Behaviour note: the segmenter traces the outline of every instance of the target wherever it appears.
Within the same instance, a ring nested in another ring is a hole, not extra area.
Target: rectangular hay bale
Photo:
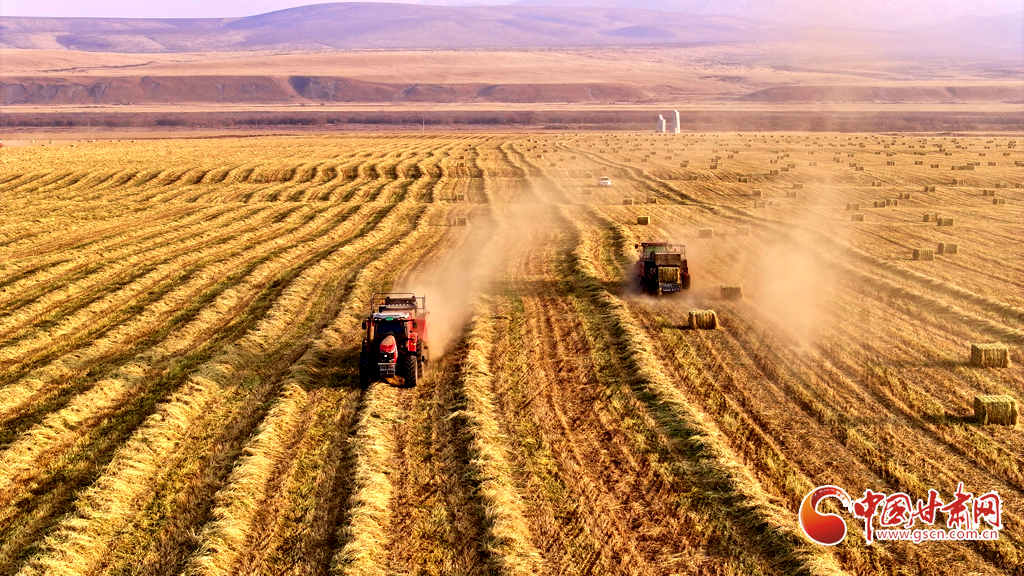
[[[704,238],[709,238],[714,236],[713,228],[699,228],[699,237]]]
[[[637,216],[637,217],[636,221],[637,225],[649,225],[650,223],[650,216]]]
[[[741,284],[737,284],[733,285],[721,285],[721,298],[726,299],[741,299],[743,296],[743,288]]]
[[[688,320],[689,328],[693,330],[713,330],[718,328],[718,320],[717,315],[714,310],[690,310]]]
[[[468,221],[466,217],[457,217],[456,220],[456,226],[466,226]]]
[[[851,220],[854,221],[859,222],[863,222],[864,220],[864,214],[862,213],[856,213],[851,215]]]
[[[958,245],[954,243],[938,243],[937,254],[944,255],[951,255],[958,254]]]
[[[1008,367],[1010,363],[1009,360],[1009,351],[1007,347],[1001,343],[971,344],[971,365],[978,367]]]
[[[954,226],[954,219],[951,217],[948,218],[943,217],[937,218],[937,226]]]
[[[934,261],[933,251],[929,249],[913,249],[913,259],[923,261]]]
[[[977,395],[974,399],[975,420],[982,425],[1001,425],[1016,426],[1018,418],[1018,412],[1015,399],[1007,395]]]
[[[623,201],[623,205],[633,205],[633,199],[631,198],[624,198]]]
[[[995,205],[1002,205],[1006,203],[1006,200],[1003,198],[993,198],[992,202],[994,206]]]

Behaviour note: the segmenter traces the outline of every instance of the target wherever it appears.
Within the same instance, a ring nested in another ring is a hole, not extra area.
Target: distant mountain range
[[[892,30],[937,25],[966,16],[999,16],[1021,11],[1021,0],[832,0],[816,2],[805,0],[644,0],[643,7],[649,10],[707,15],[726,15],[800,26],[834,26]],[[513,4],[537,6],[627,8],[638,6],[634,0],[518,0]],[[1024,21],[1017,18],[1017,34],[1024,34]]]
[[[465,7],[367,3],[341,3],[312,5],[243,18],[205,19],[148,19],[0,17],[0,48],[41,48],[130,53],[253,50],[396,49],[463,48],[509,48],[759,42],[814,38],[828,39],[831,32],[805,27],[818,22],[783,16],[809,4],[804,0],[662,0],[644,4],[670,11],[641,10],[619,6],[632,3],[616,0],[593,0],[610,6],[567,9],[570,0],[526,0],[518,5]],[[1024,12],[996,17],[974,16],[934,25],[935,14],[949,13],[950,0],[909,3],[930,15],[916,22],[933,24],[910,31],[874,32],[865,37],[872,42],[934,47],[949,55],[963,49],[997,52],[1024,49]],[[857,26],[862,9],[850,14],[835,13],[843,5],[824,2],[813,13],[834,26]],[[879,17],[893,12],[883,0],[865,0],[864,6],[877,8]],[[902,19],[902,23],[915,23],[914,19]],[[853,30],[842,33],[849,39]]]

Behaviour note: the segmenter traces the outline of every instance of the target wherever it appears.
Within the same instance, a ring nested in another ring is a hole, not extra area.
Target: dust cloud
[[[440,247],[444,252],[397,283],[397,290],[426,297],[429,325],[428,334],[431,358],[435,359],[444,354],[463,331],[480,294],[488,292],[493,282],[504,274],[513,258],[523,255],[536,239],[537,219],[528,205],[503,205],[496,207],[477,207],[469,217],[469,227],[464,235],[455,238],[453,247]]]
[[[764,311],[779,325],[794,333],[805,341],[813,340],[818,332],[821,320],[828,310],[835,279],[828,271],[817,252],[809,248],[806,243],[796,240],[774,243],[766,246],[759,256],[761,265],[757,267],[750,293],[750,300]]]
[[[846,233],[841,229],[825,229],[831,220],[823,216],[829,205],[837,202],[835,190],[827,180],[808,185],[815,191],[802,199],[799,206],[791,205],[775,212],[767,221],[740,222],[699,215],[699,227],[715,227],[715,238],[697,238],[696,227],[669,231],[671,241],[685,246],[692,280],[691,290],[674,298],[678,309],[695,306],[714,308],[721,302],[720,287],[726,284],[742,284],[745,303],[778,334],[805,344],[817,341],[837,310],[836,297],[840,282],[833,260],[841,259]],[[733,231],[736,224],[752,226],[751,236],[738,236]],[[823,244],[823,234],[830,238],[829,244]]]

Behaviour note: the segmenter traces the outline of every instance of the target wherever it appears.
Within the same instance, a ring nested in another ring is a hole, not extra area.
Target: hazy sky
[[[941,22],[965,14],[995,15],[1019,11],[1024,4],[1023,0],[522,0],[528,3],[582,4],[596,6],[611,6],[676,10],[687,12],[728,14],[766,20],[799,23],[835,24],[836,15],[860,16],[875,25],[888,28]],[[209,18],[250,16],[298,6],[343,0],[7,0],[0,0],[0,16],[100,17],[155,18]],[[366,2],[399,2],[415,4],[478,5],[516,4],[516,0],[360,0]]]
[[[287,8],[322,3],[330,0],[177,0],[173,1],[135,0],[85,0],[79,1],[57,0],[0,0],[0,15],[7,16],[88,17],[165,18],[189,18],[249,16]],[[378,2],[390,0],[358,0],[365,2]]]

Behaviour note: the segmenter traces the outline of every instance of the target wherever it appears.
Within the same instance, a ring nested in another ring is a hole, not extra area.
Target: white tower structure
[[[680,115],[678,110],[673,110],[674,116],[673,133],[677,134],[681,133],[681,126]]]
[[[666,120],[663,115],[659,115],[659,119],[656,128],[656,133],[666,133]]]

